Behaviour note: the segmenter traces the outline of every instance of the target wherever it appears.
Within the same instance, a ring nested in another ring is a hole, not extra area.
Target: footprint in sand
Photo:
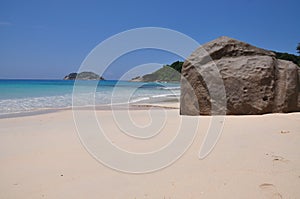
[[[282,195],[278,192],[276,186],[272,184],[266,183],[262,183],[264,184],[259,185],[259,187],[261,191],[265,198],[270,199],[282,199]]]
[[[283,130],[279,132],[282,134],[287,134],[291,132],[289,131],[287,131]]]
[[[290,161],[280,156],[272,155],[273,159],[273,163],[274,162],[278,161],[286,163]]]

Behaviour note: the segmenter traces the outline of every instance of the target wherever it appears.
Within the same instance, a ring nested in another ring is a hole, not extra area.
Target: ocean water
[[[95,105],[97,106],[115,104],[142,103],[148,103],[159,102],[169,100],[178,100],[180,92],[180,87],[179,83],[155,83],[133,82],[108,80],[104,81],[80,81],[64,80],[0,80],[0,115],[15,113],[21,113],[30,112],[47,109],[52,109],[67,108],[72,106],[72,97],[76,96],[76,106],[88,106]],[[73,89],[76,84],[76,88],[80,87],[80,89]],[[74,95],[74,90],[76,91],[76,95]]]

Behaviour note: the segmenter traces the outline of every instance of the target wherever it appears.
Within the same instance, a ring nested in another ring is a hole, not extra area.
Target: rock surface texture
[[[258,114],[300,111],[300,107],[298,98],[300,86],[299,79],[299,67],[292,62],[276,59],[274,53],[228,37],[221,37],[204,45],[196,50],[184,63],[182,69],[181,88],[180,111],[181,115],[247,114]]]

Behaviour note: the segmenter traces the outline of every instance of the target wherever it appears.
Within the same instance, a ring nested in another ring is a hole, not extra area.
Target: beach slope
[[[211,116],[200,116],[200,124],[195,140],[189,149],[178,161],[166,168],[152,173],[144,174],[129,174],[116,171],[101,164],[90,155],[82,145],[76,131],[71,110],[63,110],[58,112],[22,117],[0,119],[0,198],[20,198],[24,199],[47,198],[166,198],[294,198],[300,198],[300,113],[280,114],[270,114],[259,116],[226,116],[222,134],[217,144],[211,154],[203,160],[198,159],[199,150],[209,125]],[[163,135],[150,144],[146,144],[137,142],[136,145],[129,144],[129,139],[122,134],[111,120],[112,112],[108,110],[99,110],[96,115],[101,115],[101,119],[113,133],[110,138],[114,143],[125,148],[150,150],[163,145],[172,135]],[[176,130],[174,126],[180,120],[179,109],[151,110],[155,111],[165,111],[168,115],[166,128],[164,132],[172,132]],[[145,116],[145,110],[130,110],[132,117],[145,124],[149,123],[149,118]]]

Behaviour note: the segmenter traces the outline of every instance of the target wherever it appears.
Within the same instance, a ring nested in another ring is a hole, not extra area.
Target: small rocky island
[[[83,72],[79,73],[70,73],[70,74],[65,76],[64,79],[65,80],[76,80],[74,79],[81,80],[105,80],[104,78],[93,72]]]

